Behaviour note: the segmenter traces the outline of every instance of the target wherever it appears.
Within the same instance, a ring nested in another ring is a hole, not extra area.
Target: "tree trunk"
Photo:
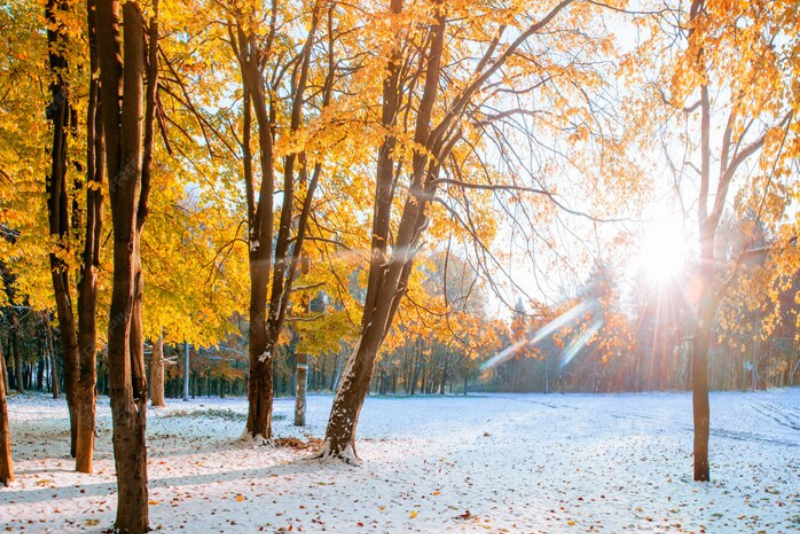
[[[248,388],[248,417],[246,431],[252,438],[266,440],[271,439],[271,425],[273,386],[273,347],[268,345],[265,311],[267,302],[268,263],[263,261],[251,261],[250,327],[249,334],[249,366],[250,370]]]
[[[706,280],[706,288],[703,292],[698,310],[696,331],[693,344],[692,360],[692,390],[694,433],[694,481],[710,481],[709,452],[710,410],[708,376],[708,353],[710,337],[716,308],[716,300],[710,287],[710,280]]]
[[[444,355],[444,360],[441,374],[439,388],[439,395],[445,395],[447,377],[448,369],[448,354],[446,351]]]
[[[190,353],[189,346],[188,342],[184,342],[184,354],[183,377],[183,384],[182,399],[185,403],[189,401],[190,371]]]
[[[307,380],[308,356],[302,352],[296,355],[297,360],[296,367],[296,395],[294,425],[302,427],[306,425],[306,402]]]
[[[11,348],[13,354],[14,364],[15,389],[20,393],[24,393],[25,391],[23,376],[22,361],[19,343],[19,336],[18,332],[19,324],[16,314],[12,311],[11,315],[12,321]]]
[[[102,108],[114,241],[114,270],[108,336],[108,367],[113,427],[113,444],[118,490],[118,498],[115,528],[119,533],[138,534],[149,531],[147,475],[146,426],[147,392],[141,344],[141,316],[136,307],[141,294],[139,243],[142,225],[146,216],[149,190],[149,158],[151,154],[146,130],[144,154],[142,148],[142,115],[144,46],[143,19],[138,3],[127,1],[123,7],[124,39],[122,52],[120,48],[119,5],[118,0],[97,0],[97,34],[101,80]],[[151,60],[149,66],[148,106],[145,112],[145,131],[152,122],[155,111],[150,98],[155,79],[151,74],[157,65]],[[150,21],[149,58],[155,58],[157,42],[157,26],[154,14]],[[157,3],[152,7],[157,14]]]
[[[13,466],[11,451],[11,439],[9,427],[6,394],[7,385],[6,380],[7,373],[5,363],[5,358],[3,357],[1,343],[0,345],[0,483],[7,486],[14,481]]]
[[[421,351],[418,346],[418,343],[415,343],[415,350],[413,354],[412,363],[413,371],[411,377],[409,391],[409,396],[414,396],[416,393],[417,386],[419,379],[419,375],[421,364]]]
[[[699,281],[701,290],[697,311],[697,319],[692,358],[692,388],[694,435],[693,451],[694,457],[694,481],[710,481],[710,475],[708,445],[710,429],[710,410],[708,390],[708,353],[710,337],[717,305],[714,286],[715,274],[714,239],[719,219],[707,214],[707,200],[710,182],[710,165],[711,159],[710,136],[710,103],[707,86],[701,84],[701,140],[700,144],[701,158],[701,180],[698,205],[698,225],[700,245]],[[720,192],[721,196],[714,201],[724,200],[725,192]],[[698,57],[702,57],[702,51]]]
[[[45,382],[45,386],[44,392],[51,392],[52,382],[51,373],[52,359],[51,355],[48,350],[46,339],[45,341],[45,353],[43,357],[45,364],[45,376],[44,378]]]
[[[549,370],[549,361],[546,355],[544,360],[545,378],[545,393],[548,394],[550,393]]]
[[[44,356],[40,358],[38,362],[37,367],[36,389],[39,391],[43,391],[44,387],[45,359]]]
[[[244,94],[244,117],[243,136],[245,185],[247,189],[250,281],[249,318],[250,324],[248,344],[249,354],[248,413],[246,431],[252,438],[270,439],[273,389],[273,367],[274,347],[268,335],[266,310],[267,306],[267,293],[272,256],[274,173],[272,130],[268,114],[262,73],[259,69],[257,55],[249,53],[239,58]],[[262,182],[257,201],[254,192],[252,170],[252,156],[249,148],[251,132],[251,114],[254,110],[258,127],[259,159],[262,172]],[[250,48],[256,50],[258,46],[254,35],[248,34],[239,25],[237,33],[240,49]]]
[[[66,184],[68,139],[72,109],[70,104],[68,84],[62,75],[68,71],[67,60],[58,52],[66,46],[67,34],[60,12],[65,12],[70,9],[68,3],[58,0],[48,0],[46,6],[47,32],[49,67],[52,74],[50,87],[52,101],[47,108],[47,117],[53,124],[53,140],[51,150],[51,165],[50,174],[46,179],[46,186],[50,236],[66,251],[69,247],[69,229],[68,200]],[[65,388],[70,416],[70,456],[76,457],[78,417],[76,402],[79,364],[79,352],[75,320],[72,307],[69,286],[69,267],[54,249],[49,256],[56,307],[62,340]]]
[[[159,336],[154,344],[150,370],[151,398],[151,405],[155,407],[165,407],[164,388],[164,375],[165,367],[163,348],[163,336]]]
[[[246,431],[253,438],[270,439],[273,389],[273,349],[268,338],[266,307],[272,249],[272,227],[274,180],[271,125],[267,115],[265,96],[263,90],[263,81],[252,58],[244,62],[240,61],[245,98],[245,119],[244,134],[248,147],[251,133],[251,102],[257,118],[260,162],[262,173],[262,187],[257,199],[258,208],[252,207],[249,214],[250,251],[249,256],[251,286],[250,290],[249,313],[250,326],[248,343],[249,355],[248,416]],[[253,179],[249,148],[245,150],[245,180],[248,187],[248,201],[250,206],[255,206],[252,188]],[[241,37],[240,42],[254,43],[252,36],[246,39]]]
[[[361,409],[368,392],[379,347],[383,337],[380,327],[368,325],[362,334],[347,364],[335,396],[326,431],[325,441],[319,457],[337,457],[348,463],[358,463],[355,440],[355,434]]]
[[[78,414],[76,446],[76,469],[81,472],[92,473],[95,430],[96,400],[96,347],[97,337],[96,314],[97,290],[97,271],[100,265],[100,246],[102,223],[102,209],[103,197],[99,184],[103,183],[105,160],[99,90],[99,62],[97,50],[96,0],[89,0],[87,14],[91,74],[87,112],[87,178],[89,182],[86,188],[86,217],[83,253],[78,291],[78,320],[79,372],[76,397],[76,407]]]
[[[52,381],[52,390],[53,398],[57,399],[59,396],[60,380],[58,372],[58,363],[54,347],[52,329],[49,323],[47,312],[44,312],[44,319],[46,340],[47,348],[50,358]]]

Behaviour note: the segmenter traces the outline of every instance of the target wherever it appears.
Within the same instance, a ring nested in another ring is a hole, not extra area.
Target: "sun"
[[[653,223],[646,231],[641,250],[641,265],[647,277],[651,282],[659,284],[676,278],[683,270],[686,252],[686,242],[683,226],[680,221],[664,220]]]

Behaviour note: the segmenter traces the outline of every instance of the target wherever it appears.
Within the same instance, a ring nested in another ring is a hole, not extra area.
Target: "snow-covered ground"
[[[246,403],[240,399],[199,399],[186,403],[168,399],[169,408],[149,411],[150,514],[152,527],[166,533],[338,532],[342,533],[481,532],[504,533],[645,533],[775,534],[800,532],[800,388],[755,394],[721,393],[712,395],[712,485],[691,482],[691,397],[687,394],[557,395],[496,395],[461,397],[369,398],[359,426],[361,468],[312,460],[308,451],[269,447],[243,447],[234,443],[243,431]],[[11,488],[0,489],[0,528],[13,532],[106,532],[112,524],[116,502],[108,398],[99,399],[99,436],[94,475],[75,474],[68,453],[67,411],[64,402],[36,395],[10,398],[9,405],[17,480]],[[312,396],[309,400],[307,429],[291,426],[293,400],[276,400],[275,436],[322,436],[332,397]]]

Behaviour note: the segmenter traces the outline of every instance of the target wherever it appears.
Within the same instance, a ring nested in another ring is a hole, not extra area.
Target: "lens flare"
[[[570,362],[587,343],[591,338],[595,334],[599,331],[603,324],[603,320],[596,320],[589,329],[576,339],[571,342],[569,346],[562,351],[560,358],[559,368],[563,368],[570,363]]]
[[[600,308],[597,299],[591,299],[583,301],[554,319],[534,332],[530,338],[520,340],[508,347],[480,366],[481,371],[486,371],[508,360],[517,352],[526,346],[536,344],[557,330],[585,313]]]

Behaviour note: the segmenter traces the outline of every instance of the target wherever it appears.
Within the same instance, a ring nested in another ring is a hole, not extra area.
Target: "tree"
[[[0,372],[3,376],[0,376],[0,482],[7,486],[14,481],[13,465],[11,451],[11,437],[9,427],[7,404],[6,400],[7,382],[7,373],[5,365],[5,358],[2,353],[2,343],[0,343]]]
[[[325,62],[322,55],[313,54],[323,17],[327,18],[327,32],[332,32],[334,2],[327,7],[322,2],[300,3],[300,21],[308,22],[306,27],[288,26],[279,33],[275,22],[284,15],[276,2],[262,18],[271,20],[267,30],[260,28],[261,10],[251,3],[235,4],[225,8],[228,19],[229,42],[239,67],[242,83],[243,105],[242,139],[241,143],[246,199],[250,275],[249,334],[250,373],[248,387],[249,411],[246,431],[254,439],[270,439],[273,389],[273,362],[289,306],[292,286],[299,273],[301,254],[309,225],[312,203],[322,170],[322,160],[313,161],[305,148],[291,148],[301,137],[304,117],[312,99],[306,93],[311,78],[318,69],[322,72],[322,81],[317,94],[318,113],[330,103],[336,69],[332,38],[328,39]],[[276,167],[276,139],[288,148],[282,156],[283,184],[283,201],[279,210],[275,209],[276,177],[280,171]],[[256,121],[260,176],[260,186],[256,183],[250,143],[253,113]],[[285,105],[288,113],[279,116],[277,108]],[[277,211],[279,215],[277,235],[273,235]],[[304,190],[306,194],[301,203],[295,196]],[[285,58],[295,56],[297,61],[288,64]],[[289,70],[290,80],[283,78]]]
[[[51,78],[50,88],[52,100],[47,109],[47,116],[52,122],[51,169],[46,178],[47,188],[50,238],[56,243],[65,245],[69,244],[69,209],[67,185],[68,157],[68,134],[77,128],[77,115],[70,102],[70,91],[67,78],[68,68],[65,54],[68,43],[68,28],[62,20],[70,15],[69,3],[48,0],[46,7],[48,54]],[[78,414],[76,398],[80,355],[77,342],[76,323],[71,302],[69,280],[68,251],[59,251],[57,246],[50,253],[50,265],[64,353],[64,381],[70,416],[71,439],[70,454],[75,458],[77,451]],[[88,468],[91,473],[91,459],[80,458],[79,468]]]
[[[90,66],[90,81],[86,123],[86,179],[74,178],[76,192],[68,195],[69,138],[77,133],[77,112],[71,102],[67,53],[70,39],[69,17],[74,16],[71,4],[58,0],[49,0],[46,7],[52,99],[46,112],[53,125],[53,139],[51,153],[51,168],[46,181],[46,191],[48,198],[49,228],[53,248],[50,253],[50,266],[64,353],[64,372],[65,388],[70,414],[71,438],[71,453],[76,459],[76,470],[91,474],[94,443],[95,417],[97,270],[99,266],[102,217],[102,185],[104,172],[103,139],[99,115],[99,90],[97,76],[97,50],[95,30],[95,6],[93,0],[87,5]],[[77,320],[74,315],[70,282],[71,232],[82,233],[83,247],[79,266]],[[70,209],[70,196],[76,196],[83,187],[86,199],[85,212],[80,211],[74,198]]]
[[[94,445],[96,400],[95,396],[96,376],[98,274],[100,267],[100,257],[103,210],[103,194],[101,189],[105,173],[105,153],[102,117],[100,111],[99,60],[97,46],[97,0],[87,0],[87,20],[89,51],[89,70],[90,74],[88,102],[86,108],[86,208],[83,217],[83,250],[80,260],[80,269],[77,287],[78,297],[78,328],[79,370],[76,395],[78,419],[76,442],[77,466],[78,471],[92,472],[92,460]]]
[[[370,14],[376,20],[371,26],[387,32],[377,42],[384,45],[368,68],[383,87],[364,91],[364,95],[382,95],[373,115],[381,118],[371,134],[378,140],[368,282],[359,338],[334,399],[321,456],[356,462],[355,434],[361,409],[368,392],[378,353],[407,290],[409,277],[414,269],[414,257],[432,217],[447,214],[464,228],[478,254],[485,257],[487,232],[493,231],[490,221],[481,230],[474,218],[481,209],[490,210],[492,193],[509,192],[541,197],[546,213],[563,204],[541,178],[551,167],[543,165],[527,185],[516,180],[528,164],[524,163],[503,174],[488,160],[501,154],[505,163],[515,159],[509,133],[500,128],[505,120],[513,123],[517,132],[536,140],[525,120],[536,116],[537,110],[527,108],[537,90],[556,101],[562,117],[542,122],[554,136],[569,132],[573,144],[592,135],[589,125],[598,122],[578,105],[570,105],[571,96],[586,104],[586,89],[599,84],[599,74],[582,61],[579,66],[560,63],[556,50],[568,57],[579,47],[602,56],[611,46],[605,38],[578,34],[568,28],[583,24],[596,7],[567,0],[536,10],[517,5],[505,12],[487,4],[432,1],[406,4],[401,0],[391,0],[388,13]],[[598,171],[582,167],[589,162],[573,158],[572,162],[594,179]],[[471,203],[468,193],[490,196],[481,203]],[[457,37],[462,31],[475,36],[468,46]],[[610,160],[618,150],[606,143]],[[396,195],[407,192],[401,202]],[[450,201],[437,196],[441,191]]]
[[[152,357],[150,371],[151,403],[152,407],[165,407],[164,390],[164,380],[165,376],[164,369],[165,365],[163,336],[158,336],[153,346]]]
[[[671,156],[670,163],[678,185],[688,170],[699,176],[698,194],[695,203],[699,250],[694,299],[696,324],[692,352],[692,378],[694,433],[694,480],[710,481],[709,450],[710,413],[708,389],[708,351],[717,310],[729,283],[748,251],[744,250],[724,269],[720,269],[715,247],[718,227],[732,191],[740,190],[736,200],[737,210],[754,209],[759,217],[779,222],[790,202],[786,184],[791,175],[790,162],[796,153],[798,87],[796,83],[798,66],[797,53],[800,43],[794,22],[798,16],[796,3],[781,0],[755,3],[731,3],[712,0],[694,0],[686,9],[670,8],[663,27],[669,29],[665,38],[681,47],[668,64],[656,66],[662,71],[652,98],[666,108],[661,114],[651,105],[651,114],[672,127],[683,161]],[[685,128],[691,135],[679,138]],[[723,120],[715,126],[717,116]]]
[[[308,355],[305,351],[296,353],[296,383],[294,425],[302,427],[306,425],[307,387]],[[309,312],[309,301],[308,296],[303,296],[301,306],[306,314]],[[307,274],[308,270],[308,258],[301,258],[302,266],[301,270],[302,274]]]
[[[182,399],[185,403],[189,401],[190,369],[190,351],[188,342],[184,342],[183,378],[182,385]]]
[[[119,1],[115,0],[98,0],[96,15],[103,125],[114,241],[114,272],[108,332],[108,362],[113,428],[113,441],[118,490],[118,503],[115,527],[120,532],[138,534],[149,531],[147,475],[147,458],[145,440],[147,400],[147,387],[142,343],[141,304],[143,285],[140,256],[140,237],[148,211],[153,146],[158,60],[158,40],[157,3],[153,5],[146,42],[143,29],[146,25],[138,2],[126,2],[122,8],[124,35],[120,35]],[[144,113],[142,107],[145,65],[148,83]]]

